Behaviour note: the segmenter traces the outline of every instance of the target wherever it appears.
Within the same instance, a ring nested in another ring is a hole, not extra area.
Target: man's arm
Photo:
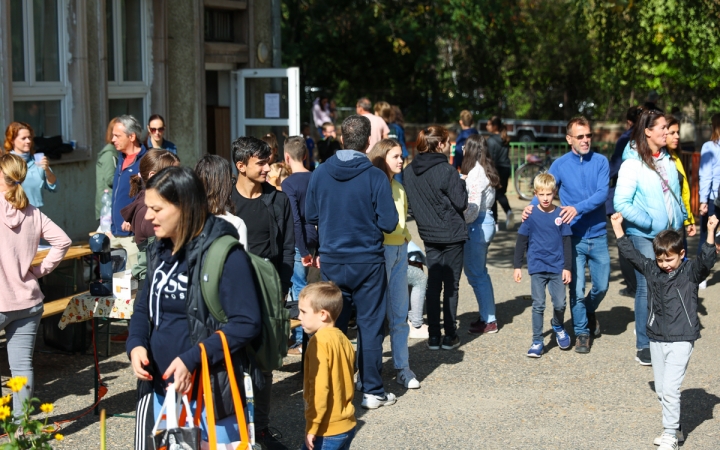
[[[295,245],[295,238],[293,228],[294,217],[287,196],[285,196],[283,218],[283,237],[282,260],[282,269],[280,275],[281,281],[283,284],[283,291],[288,292],[292,285],[291,281],[294,267]]]
[[[578,214],[582,215],[598,208],[603,207],[607,198],[609,186],[609,165],[607,159],[595,153],[594,157],[600,161],[600,166],[598,171],[596,188],[592,195],[586,199],[572,206],[574,206]]]
[[[399,221],[398,213],[393,200],[391,185],[383,173],[381,177],[376,177],[375,186],[377,187],[375,195],[375,211],[378,227],[385,233],[390,233],[394,231]],[[382,172],[378,170],[378,176]]]
[[[316,201],[315,182],[318,174],[321,170],[317,170],[311,177],[306,195],[305,204],[305,218],[308,223],[312,224],[317,226],[319,221],[319,216]]]
[[[293,228],[295,240],[295,246],[298,250],[301,256],[306,256],[310,254],[305,244],[305,235],[300,215],[299,200],[294,187],[291,187],[291,183],[286,183],[287,179],[282,182],[283,192],[286,193],[289,201],[293,219]]]

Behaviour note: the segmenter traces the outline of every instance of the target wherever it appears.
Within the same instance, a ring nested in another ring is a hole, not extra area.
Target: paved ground
[[[500,231],[490,249],[489,268],[495,290],[500,333],[478,337],[466,334],[478,308],[472,291],[463,276],[459,312],[462,346],[454,351],[428,351],[424,341],[410,341],[410,363],[423,385],[420,390],[406,391],[394,382],[387,338],[384,370],[387,389],[400,397],[396,405],[369,412],[360,408],[356,398],[359,431],[352,448],[365,449],[446,448],[469,449],[652,449],[652,439],[661,429],[661,410],[652,390],[652,370],[635,363],[633,299],[618,296],[620,271],[612,270],[610,290],[597,315],[604,335],[595,341],[590,354],[580,355],[572,351],[561,351],[550,339],[548,314],[545,319],[547,352],[539,361],[524,356],[531,341],[529,278],[516,285],[511,278],[515,233]],[[720,305],[712,300],[720,295],[720,273],[714,275],[707,290],[700,292],[700,315],[703,337],[697,344],[683,388],[682,422],[688,435],[685,449],[717,449],[720,445],[720,380],[717,369],[720,340]],[[75,417],[92,404],[92,356],[36,353],[37,395],[44,402],[55,402],[54,421]],[[300,448],[304,427],[299,359],[288,359],[285,368],[276,372],[272,422],[291,449]],[[113,345],[110,358],[101,358],[101,370],[110,390],[102,405],[111,413],[134,413],[135,385],[122,346]],[[66,439],[57,449],[99,448],[99,423],[93,413],[65,426]],[[131,449],[135,423],[130,419],[112,417],[108,423],[108,449]],[[6,382],[8,372],[6,352],[0,352],[0,369]],[[612,267],[617,270],[616,249],[611,246]]]

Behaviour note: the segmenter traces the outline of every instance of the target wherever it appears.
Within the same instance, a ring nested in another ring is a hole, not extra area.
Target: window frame
[[[148,118],[150,114],[151,90],[150,79],[151,75],[150,60],[152,42],[149,38],[146,31],[150,22],[149,11],[150,6],[147,0],[140,0],[140,27],[142,42],[140,47],[142,52],[140,60],[141,64],[142,81],[126,81],[122,80],[124,64],[122,53],[122,28],[121,0],[110,0],[112,7],[112,26],[114,73],[114,81],[109,80],[110,73],[108,72],[106,77],[108,100],[133,99],[143,99],[144,120]],[[111,30],[106,27],[108,38]],[[106,55],[109,60],[111,55]]]
[[[71,89],[68,82],[68,60],[69,48],[66,11],[68,5],[66,0],[56,0],[58,15],[58,51],[59,81],[35,81],[35,58],[34,13],[32,0],[22,0],[23,30],[24,76],[24,81],[12,81],[12,106],[14,119],[14,102],[41,101],[60,101],[60,109],[61,115],[60,132],[64,141],[69,141],[72,118],[70,104]]]

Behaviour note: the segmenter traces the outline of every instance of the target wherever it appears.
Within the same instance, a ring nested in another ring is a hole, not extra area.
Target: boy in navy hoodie
[[[473,127],[474,121],[471,111],[463,110],[460,114],[460,119],[459,123],[461,127],[461,131],[458,135],[456,139],[455,151],[452,164],[457,170],[461,167],[463,159],[463,148],[468,137],[472,135],[478,134],[478,131]]]
[[[385,393],[381,374],[384,333],[386,274],[382,232],[391,233],[398,223],[398,214],[394,204],[390,185],[384,172],[373,166],[365,154],[369,141],[371,128],[370,121],[365,117],[354,115],[345,119],[342,125],[342,142],[345,149],[338,152],[315,170],[309,184],[305,202],[307,223],[317,224],[320,244],[316,263],[320,268],[323,280],[336,282],[343,294],[344,304],[342,312],[336,321],[336,326],[346,333],[353,302],[357,311],[359,370],[358,387],[364,392],[362,407],[371,409],[394,404],[397,398],[391,393]]]

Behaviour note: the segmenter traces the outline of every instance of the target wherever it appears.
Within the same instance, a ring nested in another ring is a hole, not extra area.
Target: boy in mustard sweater
[[[353,383],[355,352],[348,338],[334,325],[343,308],[343,299],[341,290],[332,282],[318,282],[307,286],[300,292],[299,299],[300,320],[304,331],[311,336],[305,353],[304,364],[304,392],[306,427],[306,437],[302,448],[310,450],[330,448],[340,450],[349,449],[356,432],[355,410],[353,405],[354,387]]]

